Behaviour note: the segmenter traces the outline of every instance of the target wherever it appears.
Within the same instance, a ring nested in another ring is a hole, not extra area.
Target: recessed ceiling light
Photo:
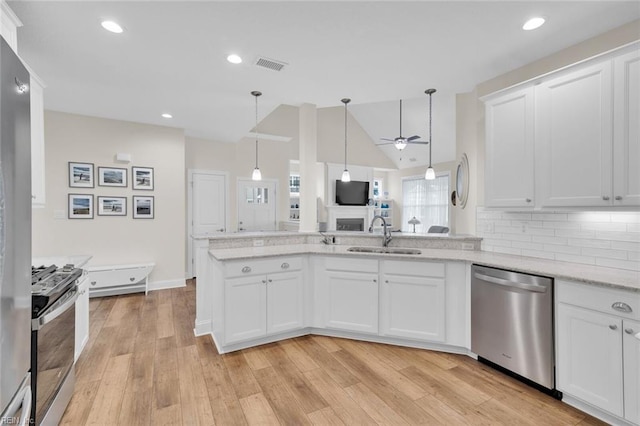
[[[118,34],[123,32],[124,31],[122,27],[117,23],[113,21],[107,20],[101,22],[102,27],[106,30]]]
[[[522,28],[524,30],[533,30],[538,28],[544,24],[546,20],[542,17],[534,17],[525,22],[525,23]]]
[[[173,116],[171,114],[167,113],[163,113],[161,116],[164,118],[169,119],[173,118]]]
[[[239,56],[235,54],[232,54],[227,57],[228,62],[232,63],[233,64],[239,64],[242,62],[242,58]]]

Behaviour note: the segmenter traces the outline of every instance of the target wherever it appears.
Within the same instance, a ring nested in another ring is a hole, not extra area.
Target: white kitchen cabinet
[[[640,358],[640,336],[636,337],[640,330],[640,293],[602,287],[592,286],[556,279],[556,309],[557,387],[568,397],[575,398],[609,414],[637,423],[639,410]]]
[[[317,278],[319,278],[317,285],[321,286],[323,304],[320,308],[324,310],[324,327],[335,329],[377,334],[378,330],[378,264],[377,260],[366,259],[326,258],[324,268]]]
[[[18,53],[17,40],[17,28],[22,26],[22,23],[5,1],[0,1],[0,35],[4,39],[14,52]]]
[[[582,400],[621,417],[623,416],[623,384],[621,319],[614,316],[561,303],[557,309],[558,331],[557,339],[558,345],[558,389]]]
[[[534,90],[532,86],[527,86],[485,101],[486,125],[485,204],[489,207],[534,207]]]
[[[636,321],[625,319],[623,322],[624,335],[623,333],[624,383],[624,407],[625,419],[636,424],[640,424],[640,321]]]
[[[237,263],[229,266],[228,271],[238,266],[243,265],[240,270],[244,269],[247,276],[241,276],[226,279],[224,285],[224,326],[225,344],[229,344],[267,336],[304,327],[303,300],[303,276],[300,270],[285,272],[277,271],[294,269],[296,265],[302,263],[285,260],[274,259],[274,260]]]
[[[613,113],[612,92],[612,61],[604,61],[564,73],[542,82],[535,88],[536,104],[536,176],[537,197],[541,207],[564,206],[611,206],[613,133],[612,122]]]
[[[638,49],[614,59],[614,138],[613,142],[614,160],[613,204],[623,206],[640,206],[640,68],[640,52]]]
[[[445,342],[445,264],[438,262],[414,262],[390,261],[382,260],[380,264],[380,317],[381,335],[404,337],[419,340]]]
[[[77,361],[82,351],[88,342],[89,334],[89,281],[86,272],[80,279],[78,285],[78,298],[75,307],[75,353],[74,360]]]

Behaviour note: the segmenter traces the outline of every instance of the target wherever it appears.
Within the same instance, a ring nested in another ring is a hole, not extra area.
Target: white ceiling
[[[249,92],[260,89],[264,95],[259,99],[261,119],[280,104],[298,105],[309,102],[320,107],[341,106],[340,98],[351,97],[350,111],[373,139],[398,136],[398,99],[406,99],[402,134],[427,136],[428,99],[423,90],[433,87],[439,90],[434,96],[434,162],[453,160],[455,140],[455,94],[471,90],[474,85],[640,17],[640,2],[597,1],[493,1],[355,1],[226,2],[202,1],[68,1],[8,1],[10,6],[25,25],[18,32],[19,53],[46,83],[45,102],[46,109],[183,128],[187,135],[225,142],[238,142],[254,125],[254,99]],[[280,73],[253,65],[259,55],[289,63]],[[538,30],[526,32],[520,29],[524,21],[534,15],[544,15],[548,22]],[[416,165],[408,159],[418,157],[425,161],[424,147],[407,147],[400,168]],[[106,32],[99,25],[105,17],[118,21],[127,30],[120,36]],[[241,65],[232,65],[225,59],[232,52],[245,58]],[[159,117],[162,112],[173,113],[172,121]]]

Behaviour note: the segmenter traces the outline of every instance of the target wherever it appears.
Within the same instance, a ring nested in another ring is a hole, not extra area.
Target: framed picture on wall
[[[93,195],[87,194],[68,194],[68,215],[69,219],[93,219],[94,215],[93,200]]]
[[[120,197],[98,196],[98,215],[105,216],[126,216],[127,212],[127,201],[126,197]]]
[[[94,165],[90,163],[69,162],[69,187],[92,188],[94,187]]]
[[[127,169],[123,168],[98,167],[98,175],[99,179],[98,184],[100,186],[123,187],[127,187]]]
[[[149,167],[137,167],[133,166],[132,169],[132,188],[135,190],[154,190],[154,169]]]
[[[133,219],[154,219],[154,196],[133,196]]]

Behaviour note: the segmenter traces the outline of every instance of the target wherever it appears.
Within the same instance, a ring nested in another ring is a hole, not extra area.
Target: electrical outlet
[[[464,243],[463,241],[462,245],[462,249],[465,250],[474,250],[474,244],[472,243]]]
[[[263,247],[264,245],[264,240],[254,240],[253,242],[253,246],[256,247]]]

